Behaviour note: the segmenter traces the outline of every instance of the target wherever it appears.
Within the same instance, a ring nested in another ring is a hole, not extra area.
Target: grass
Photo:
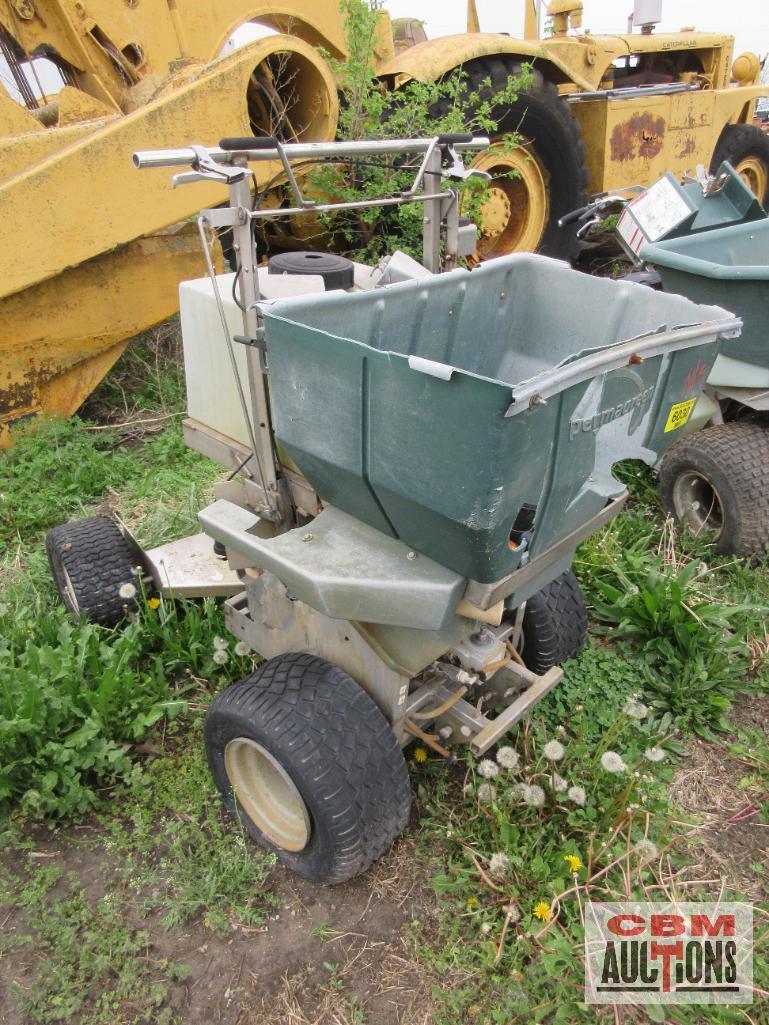
[[[224,667],[214,662],[215,638],[226,637],[220,606],[212,601],[159,604],[120,631],[70,624],[56,602],[43,549],[44,531],[56,523],[106,508],[117,510],[146,545],[195,530],[195,516],[220,471],[184,447],[178,417],[183,401],[177,334],[166,329],[138,342],[90,401],[81,419],[29,425],[4,460],[0,509],[0,672],[0,801],[6,814],[4,886],[15,925],[0,942],[6,958],[28,951],[32,975],[13,997],[25,1021],[130,1022],[182,1020],[174,995],[190,969],[169,953],[165,936],[197,922],[214,945],[239,932],[262,928],[274,905],[271,859],[248,841],[239,826],[223,818],[202,754],[201,715],[216,689],[252,671],[253,659],[236,656],[232,641]],[[660,516],[654,482],[646,469],[630,464],[621,470],[633,496],[628,511],[580,548],[574,567],[594,611],[589,648],[567,667],[565,678],[506,742],[507,753],[458,768],[431,761],[411,764],[420,820],[412,870],[430,874],[439,905],[438,920],[417,913],[410,929],[410,958],[423,979],[435,979],[429,1012],[436,1025],[614,1021],[613,1012],[582,1004],[582,917],[585,900],[665,895],[712,897],[722,884],[703,867],[711,834],[675,802],[680,758],[698,736],[739,773],[731,786],[748,821],[769,826],[765,797],[769,787],[769,747],[764,730],[733,724],[743,692],[767,693],[769,575],[736,560],[718,559],[702,540],[673,532]],[[343,1021],[367,1023],[366,999],[346,990],[348,971],[331,952],[318,966],[322,990]],[[65,859],[38,861],[36,847],[74,836],[72,823],[86,823],[80,844],[87,869]],[[636,1009],[630,1019],[700,1024],[700,1008]],[[760,1014],[722,1007],[707,1010],[709,1023],[760,1021]],[[313,940],[336,951],[341,933],[330,918],[314,924]],[[767,872],[759,843],[743,868],[760,892]],[[764,942],[758,942],[755,985],[769,990]],[[758,911],[757,933],[761,941],[766,919]]]

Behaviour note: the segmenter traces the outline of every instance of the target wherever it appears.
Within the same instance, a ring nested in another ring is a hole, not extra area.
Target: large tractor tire
[[[367,868],[383,854],[406,825],[410,810],[410,787],[406,763],[392,728],[371,698],[343,670],[310,654],[288,653],[269,660],[253,674],[217,695],[205,716],[205,743],[211,772],[228,808],[257,843],[274,852],[279,862],[310,880],[330,884],[343,883]]]
[[[667,452],[660,469],[660,488],[663,504],[679,522],[686,522],[692,531],[712,542],[717,553],[761,558],[769,551],[769,431],[758,424],[733,422],[708,428],[682,439]]]
[[[715,174],[722,162],[727,161],[732,165],[766,209],[769,210],[769,136],[754,125],[726,125],[720,136],[712,157],[710,171]]]
[[[538,252],[570,261],[579,253],[579,243],[575,236],[576,227],[559,228],[559,217],[587,203],[586,153],[579,125],[555,87],[534,68],[530,86],[510,105],[494,107],[492,113],[498,127],[489,149],[479,154],[471,165],[492,175],[489,197],[483,208],[477,258],[486,259],[518,251]],[[491,100],[505,87],[509,77],[521,73],[521,64],[497,56],[468,62],[461,68],[467,77],[466,92]],[[511,149],[503,143],[502,137],[515,132],[523,139],[521,145]],[[446,114],[447,100],[440,100],[434,112],[439,116]]]

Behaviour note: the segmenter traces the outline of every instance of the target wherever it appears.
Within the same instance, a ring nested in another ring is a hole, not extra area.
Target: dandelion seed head
[[[236,656],[243,657],[249,655],[251,649],[249,647],[244,641],[238,641],[234,648],[234,652]]]
[[[119,589],[119,596],[125,600],[129,600],[135,597],[136,593],[136,588],[132,583],[128,582],[122,584]]]
[[[541,808],[545,802],[545,792],[543,788],[537,784],[533,784],[528,787],[528,791],[524,799],[526,804],[536,808]]]
[[[635,845],[634,850],[640,862],[643,863],[654,861],[658,858],[659,854],[657,846],[650,840],[645,838],[638,841]]]
[[[647,706],[640,702],[634,694],[626,700],[623,706],[623,713],[628,716],[639,721],[645,718],[648,714],[649,710]]]
[[[656,763],[656,762],[660,762],[664,759],[666,755],[664,750],[656,745],[650,748],[647,748],[644,752],[644,756],[648,761]]]
[[[486,779],[492,779],[498,776],[499,772],[499,767],[496,762],[495,762],[490,759],[483,759],[478,766],[478,774]]]
[[[612,773],[623,773],[626,769],[625,762],[619,754],[613,751],[606,751],[601,757],[601,765],[605,771]]]
[[[484,935],[488,935],[492,930],[492,926],[490,922],[485,922],[481,924],[481,931]]]
[[[530,789],[529,785],[524,783],[516,783],[511,789],[511,796],[514,801],[526,801],[527,796]]]
[[[214,662],[219,665],[223,665],[227,663],[229,659],[229,655],[227,651],[220,648],[214,650],[212,657]]]
[[[219,636],[215,636],[213,640],[213,648],[220,650],[224,650],[228,648],[228,644],[227,640]]]
[[[496,756],[497,761],[501,767],[510,770],[516,768],[520,760],[518,753],[514,748],[507,746],[497,749]]]
[[[574,785],[568,788],[567,795],[570,801],[582,808],[586,802],[586,792],[584,788],[578,785]]]
[[[512,903],[502,908],[511,923],[515,923],[520,920],[521,914],[519,907],[515,904]]]
[[[487,782],[480,785],[477,792],[478,799],[483,802],[490,802],[494,800],[496,796],[496,787],[492,784]]]
[[[565,748],[558,740],[551,740],[543,746],[543,756],[548,760],[556,762],[561,760],[565,754]]]
[[[503,876],[509,867],[509,856],[503,852],[495,852],[489,860],[489,871],[492,876]]]
[[[566,779],[554,771],[551,777],[551,786],[555,793],[562,793],[567,789],[568,783]]]

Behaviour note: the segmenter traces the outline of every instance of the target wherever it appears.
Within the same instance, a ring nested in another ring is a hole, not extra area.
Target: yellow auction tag
[[[687,422],[697,400],[693,398],[682,402],[678,403],[671,406],[664,430],[664,434],[679,428]]]

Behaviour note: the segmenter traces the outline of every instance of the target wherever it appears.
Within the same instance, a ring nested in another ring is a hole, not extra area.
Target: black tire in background
[[[540,674],[579,654],[585,645],[587,637],[587,612],[581,588],[573,572],[568,570],[527,600],[523,618],[521,653],[525,664],[531,671]]]
[[[710,165],[710,173],[715,174],[723,161],[727,161],[739,172],[765,208],[769,212],[769,136],[756,125],[737,124],[725,126],[716,145]],[[763,184],[756,187],[759,180]]]
[[[366,869],[387,850],[408,821],[411,796],[406,762],[391,727],[372,699],[345,672],[320,658],[304,653],[289,653],[271,659],[250,676],[219,693],[209,707],[205,722],[205,743],[211,773],[229,811],[241,821],[255,842],[274,852],[282,864],[310,880],[331,884],[344,882]],[[275,802],[265,804],[264,790],[249,791],[248,780],[266,777],[275,779]],[[272,826],[273,837],[284,836],[282,846],[255,822],[257,816]],[[282,818],[273,806],[283,800],[288,813]],[[305,808],[289,803],[292,789]],[[306,837],[301,836],[301,815],[305,815]]]
[[[761,558],[769,551],[769,431],[756,423],[732,422],[711,427],[683,438],[667,452],[660,469],[660,493],[665,508],[679,521],[686,520],[693,531],[712,540],[718,553]]]
[[[561,228],[557,225],[559,218],[587,203],[586,151],[579,125],[554,85],[544,79],[536,68],[531,71],[531,85],[510,105],[493,108],[493,116],[499,126],[495,138],[516,132],[530,143],[531,150],[539,161],[547,177],[548,207],[544,229],[534,250],[549,256],[570,260],[579,254],[579,242],[576,238],[577,225]],[[466,91],[490,100],[505,87],[510,76],[518,75],[522,69],[521,64],[498,56],[468,61],[462,68],[467,77]],[[442,99],[434,109],[438,116],[445,115],[449,102]],[[488,256],[500,255],[516,249],[502,247],[499,252],[484,254]]]
[[[139,576],[137,572],[137,559],[115,522],[107,517],[97,516],[55,527],[46,535],[46,550],[52,574],[61,599],[75,622],[84,619],[96,624],[111,627],[119,623],[136,604],[135,597],[139,592]],[[121,588],[134,591],[133,596],[120,595]]]

